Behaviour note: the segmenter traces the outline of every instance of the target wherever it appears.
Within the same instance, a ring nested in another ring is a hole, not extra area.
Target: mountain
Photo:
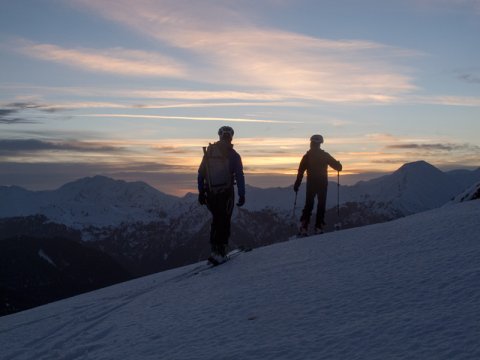
[[[480,182],[480,168],[479,168],[475,170],[461,170],[463,169],[449,171],[445,173],[455,181],[460,184],[465,188],[469,187],[471,184],[475,183]]]
[[[181,198],[167,195],[142,182],[127,182],[100,176],[81,179],[67,184],[56,190],[50,191],[29,191],[15,186],[11,187],[0,186],[0,218],[41,214],[46,216],[52,221],[68,225],[77,229],[83,229],[91,226],[98,228],[119,225],[123,223],[146,223],[158,221],[168,224],[171,220],[185,215],[196,201],[196,197],[193,193]],[[480,169],[473,171],[457,171],[446,173],[423,161],[406,164],[390,175],[368,181],[363,181],[351,186],[340,186],[340,204],[367,202],[387,204],[396,212],[405,215],[434,208],[442,205],[476,182],[480,181]],[[247,186],[247,201],[244,208],[250,211],[272,210],[287,216],[293,214],[295,197],[292,187],[263,189]],[[327,209],[337,205],[337,184],[330,181],[327,202]],[[296,206],[299,210],[303,206],[305,197],[305,181],[298,194]]]
[[[164,194],[143,182],[127,182],[120,180],[115,180],[101,176],[95,176],[82,179],[67,184],[56,190],[50,191],[29,191],[16,187],[0,187],[0,217],[28,216],[29,215],[42,214],[55,222],[65,224],[78,229],[88,226],[94,226],[99,227],[117,225],[126,222],[148,222],[166,218],[171,214],[171,210],[178,198]]]
[[[478,239],[480,200],[475,200],[451,205],[385,223],[294,240],[256,249],[241,255],[221,266],[192,276],[187,276],[198,264],[163,272],[4,317],[0,321],[0,346],[4,359],[134,359],[145,358],[180,359],[367,359],[372,360],[395,359],[480,359],[480,346],[478,340],[478,320],[480,316],[480,288],[479,273],[480,243]]]
[[[405,215],[407,215],[431,209],[441,206],[465,189],[464,185],[453,178],[425,161],[419,161],[411,163],[405,164],[393,173],[379,178],[368,181],[360,182],[353,186],[342,188],[342,202],[379,202],[390,205],[389,207]]]
[[[89,242],[89,246],[106,253],[122,265],[134,276],[141,276],[205,259],[209,253],[209,233],[211,217],[206,207],[199,206],[196,194],[188,194],[181,198],[166,195],[142,182],[128,182],[96,176],[69,183],[54,191],[29,191],[16,187],[0,187],[0,239],[9,236],[32,236],[45,235]],[[337,183],[330,183],[327,201],[326,232],[339,227],[344,229],[393,220],[413,213],[430,209],[443,205],[465,189],[458,181],[463,175],[471,181],[473,172],[444,173],[426,162],[420,161],[405,165],[390,175],[349,186],[340,186],[341,206],[337,209]],[[292,187],[263,189],[247,186],[247,202],[243,208],[234,208],[230,245],[258,247],[286,240],[297,232],[298,220],[305,201],[305,182],[296,199]],[[21,227],[15,217],[26,217]],[[34,220],[37,213],[45,217],[43,221]]]

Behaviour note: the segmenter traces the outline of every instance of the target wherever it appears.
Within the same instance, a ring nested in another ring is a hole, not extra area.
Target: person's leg
[[[318,190],[317,195],[318,202],[317,205],[316,221],[315,226],[318,229],[323,230],[323,228],[325,224],[324,220],[326,207],[327,193],[328,182],[326,181],[322,183]]]
[[[219,198],[217,194],[209,194],[207,201],[207,206],[212,215],[212,218],[210,230],[210,237],[211,253],[217,253],[217,247],[218,249],[217,243],[219,224],[221,224],[221,213],[219,204],[221,203]]]
[[[231,225],[231,218],[233,210],[234,195],[233,191],[226,191],[228,192],[219,193],[212,197],[212,202],[209,204],[209,208],[212,214],[212,218],[210,240],[212,252],[224,256],[227,248]]]
[[[216,236],[216,243],[218,247],[218,253],[223,256],[225,256],[227,251],[229,238],[231,231],[231,219],[233,211],[234,203],[234,194],[233,190],[221,194],[222,202],[221,207],[222,209],[221,214],[219,214],[217,231]]]
[[[309,224],[312,211],[313,210],[315,193],[312,185],[307,181],[306,192],[306,199],[304,208],[302,212],[302,215],[300,219],[301,223],[301,228],[307,230]]]

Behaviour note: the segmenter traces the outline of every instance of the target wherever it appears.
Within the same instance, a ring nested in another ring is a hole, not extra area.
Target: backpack
[[[218,142],[210,145],[207,147],[203,147],[205,164],[205,176],[208,186],[210,192],[215,194],[226,190],[232,187],[233,183],[232,179],[232,175],[230,171],[230,163],[227,149],[223,148]]]

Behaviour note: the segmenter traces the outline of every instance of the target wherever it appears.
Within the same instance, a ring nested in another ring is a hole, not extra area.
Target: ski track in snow
[[[149,276],[6,317],[0,318],[0,347],[1,359],[203,359],[480,359],[480,201],[472,201],[419,214],[392,222],[290,241],[244,253],[221,266],[188,276],[197,264]]]

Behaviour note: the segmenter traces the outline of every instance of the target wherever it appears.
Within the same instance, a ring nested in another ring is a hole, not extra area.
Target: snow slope
[[[160,273],[5,317],[0,318],[0,351],[4,360],[19,359],[349,359],[480,359],[480,200],[474,200],[440,208],[390,222],[286,242],[245,253],[221,266],[190,277],[184,276],[199,264]]]

